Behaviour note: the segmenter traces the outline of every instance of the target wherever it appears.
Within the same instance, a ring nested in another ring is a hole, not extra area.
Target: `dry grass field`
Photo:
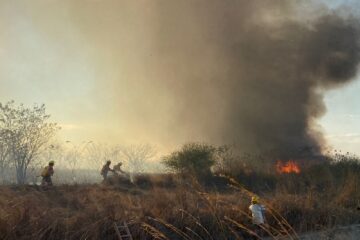
[[[50,189],[42,189],[37,186],[3,186],[0,190],[0,239],[14,240],[19,239],[70,239],[117,239],[113,226],[114,222],[127,221],[134,239],[246,239],[257,238],[254,234],[248,210],[250,198],[256,191],[267,208],[267,216],[266,236],[272,239],[279,239],[283,236],[292,236],[292,239],[297,239],[299,234],[326,229],[336,226],[360,223],[359,201],[360,197],[360,179],[359,163],[354,161],[343,161],[336,163],[315,166],[298,174],[268,175],[257,173],[243,173],[236,178],[214,177],[203,184],[189,178],[179,178],[174,175],[147,175],[139,176],[135,185],[115,181],[111,184],[81,185],[67,185],[55,186]],[[263,184],[262,181],[269,183],[266,189],[257,190]]]

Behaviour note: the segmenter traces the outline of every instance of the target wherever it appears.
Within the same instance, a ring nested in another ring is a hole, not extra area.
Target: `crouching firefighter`
[[[54,168],[53,170],[54,165],[54,161],[50,161],[48,165],[43,170],[41,174],[42,180],[41,185],[44,186],[51,186],[53,185],[52,181],[52,177],[54,173]]]

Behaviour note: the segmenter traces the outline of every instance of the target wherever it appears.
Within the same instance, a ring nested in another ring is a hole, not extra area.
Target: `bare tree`
[[[110,160],[115,163],[116,161],[117,163],[120,159],[120,148],[117,146],[110,146],[97,143],[91,143],[87,148],[87,155],[89,162],[91,162],[95,167],[99,168],[104,164],[106,160]]]
[[[124,158],[125,163],[127,163],[130,173],[131,172],[139,173],[144,171],[148,162],[156,156],[156,152],[155,148],[151,145],[147,144],[134,144],[127,146],[121,147],[121,155],[123,160]]]
[[[30,163],[34,161],[41,151],[43,147],[55,134],[59,128],[56,123],[49,123],[48,120],[51,116],[46,114],[46,110],[45,105],[35,105],[31,108],[28,108],[21,104],[15,107],[14,100],[3,105],[0,102],[0,119],[1,139],[5,144],[9,151],[10,163],[16,170],[16,178],[18,184],[24,184],[26,180],[27,172]]]
[[[85,159],[86,159],[85,152],[90,144],[92,144],[92,141],[83,141],[83,142],[79,144],[75,144],[70,141],[66,141],[66,144],[72,146],[66,152],[66,154],[64,154],[64,160],[67,166],[69,166],[71,171],[72,176],[72,180],[75,184],[76,180],[76,175],[75,171],[77,167],[82,164]]]
[[[9,156],[9,151],[8,144],[7,146],[5,139],[2,137],[3,135],[1,131],[2,131],[0,128],[0,170],[1,180],[3,183],[7,180],[8,174],[5,173],[10,169]]]
[[[63,142],[57,141],[51,141],[50,143],[45,146],[44,145],[44,150],[39,157],[40,162],[38,163],[41,165],[48,164],[49,161],[61,162],[63,160],[65,152],[65,148],[62,143]]]

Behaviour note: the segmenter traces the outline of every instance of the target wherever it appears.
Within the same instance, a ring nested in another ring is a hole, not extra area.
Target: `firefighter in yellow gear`
[[[251,199],[251,206],[250,204],[249,209],[251,212],[252,220],[254,225],[253,227],[253,231],[259,236],[262,238],[264,235],[265,214],[265,206],[260,204],[259,202],[259,198],[257,196],[253,196]],[[257,236],[256,239],[258,239]]]
[[[52,177],[54,173],[54,161],[50,161],[48,165],[43,170],[41,174],[42,180],[42,185],[45,186],[51,186],[53,185],[51,176]]]

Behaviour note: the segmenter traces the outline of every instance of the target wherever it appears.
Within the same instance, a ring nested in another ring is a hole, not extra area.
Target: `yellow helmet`
[[[55,162],[54,161],[50,161],[49,164],[50,165],[54,165]]]
[[[253,196],[251,199],[251,202],[254,203],[258,203],[259,199],[257,196]]]

